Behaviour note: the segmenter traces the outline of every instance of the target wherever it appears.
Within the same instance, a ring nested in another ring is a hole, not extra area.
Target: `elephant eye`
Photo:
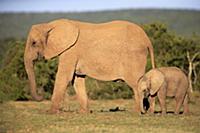
[[[32,43],[32,47],[36,47],[36,41],[33,41]]]
[[[145,89],[142,91],[145,93],[148,91]]]

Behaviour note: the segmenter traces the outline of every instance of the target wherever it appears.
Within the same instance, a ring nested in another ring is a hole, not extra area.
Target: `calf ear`
[[[159,71],[156,71],[156,74],[154,71],[154,75],[151,76],[150,81],[150,94],[153,95],[157,92],[158,92],[161,87],[165,81],[165,79],[163,73]]]

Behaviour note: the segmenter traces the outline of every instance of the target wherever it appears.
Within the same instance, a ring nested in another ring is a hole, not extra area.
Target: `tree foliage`
[[[188,71],[187,50],[192,55],[193,55],[200,50],[200,41],[199,36],[195,35],[189,38],[185,38],[177,35],[169,31],[166,25],[159,23],[154,23],[152,24],[143,25],[144,29],[150,38],[154,48],[156,63],[158,67],[165,66],[176,66],[182,69],[187,75]],[[0,71],[0,102],[7,99],[16,100],[22,100],[31,99],[30,95],[28,82],[26,73],[24,67],[23,57],[24,51],[24,41],[14,41],[12,40],[8,43],[12,43],[12,45],[9,49],[3,61],[3,67]],[[132,98],[132,92],[129,86],[123,82],[107,82],[99,81],[86,77],[86,86],[88,95],[92,99],[104,99],[127,98]],[[50,60],[41,60],[37,62],[35,66],[36,80],[38,86],[44,89],[45,98],[50,98],[52,93],[57,67],[58,62],[57,58]],[[75,93],[71,84],[69,84],[68,89],[68,93],[71,95],[75,94]],[[197,79],[200,80],[200,66],[196,66],[197,74]],[[194,85],[194,90],[200,90],[200,83],[196,82]],[[147,70],[151,68],[151,64],[148,58]],[[199,55],[194,61],[200,61]]]

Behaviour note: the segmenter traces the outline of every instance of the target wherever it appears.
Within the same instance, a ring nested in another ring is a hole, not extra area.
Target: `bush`
[[[27,83],[26,78],[26,74],[24,70],[23,60],[24,44],[24,43],[20,41],[16,41],[14,45],[7,51],[6,57],[4,60],[4,66],[2,70],[0,72],[0,101],[11,99],[12,100],[22,99],[26,99],[26,89],[27,89],[26,85]]]
[[[106,81],[100,81],[93,79],[87,77],[86,80],[86,86],[88,94],[88,96],[92,99],[113,99],[122,98],[127,99],[132,97],[132,91],[130,87],[125,83],[121,81],[113,82],[109,81],[105,82]]]

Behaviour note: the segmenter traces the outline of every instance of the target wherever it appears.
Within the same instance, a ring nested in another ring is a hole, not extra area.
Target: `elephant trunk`
[[[37,101],[41,101],[43,100],[43,96],[37,94],[36,85],[35,76],[33,63],[33,59],[32,59],[29,57],[28,56],[27,51],[25,51],[24,58],[25,67],[28,77],[30,86],[30,90],[32,98]]]
[[[146,113],[146,111],[144,109],[144,101],[143,103],[144,99],[144,95],[143,94],[139,94],[140,103],[139,103],[140,105],[140,109],[142,114]]]

